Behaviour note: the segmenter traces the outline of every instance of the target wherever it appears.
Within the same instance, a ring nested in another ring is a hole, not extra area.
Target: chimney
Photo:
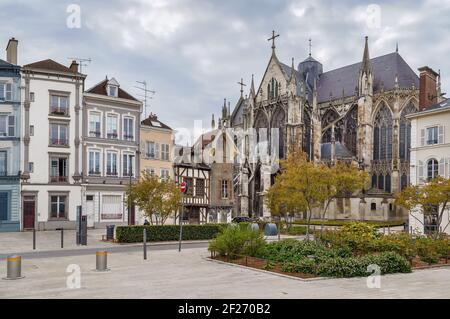
[[[437,88],[437,80],[438,74],[433,70],[427,66],[425,66],[418,69],[420,73],[419,102],[419,106],[420,110],[425,110],[430,106],[434,104],[438,103]]]
[[[18,39],[17,41],[14,37],[10,39],[9,40],[6,50],[6,58],[7,62],[13,64],[17,65],[17,57]]]
[[[79,64],[74,60],[72,60],[72,62],[69,68],[70,68],[73,73],[78,73],[78,68]]]

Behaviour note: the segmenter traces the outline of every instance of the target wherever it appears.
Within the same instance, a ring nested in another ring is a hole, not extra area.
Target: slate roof
[[[8,62],[1,59],[0,60],[0,67],[13,67],[14,65],[10,63],[8,63]]]
[[[214,140],[214,139],[220,132],[220,130],[218,129],[214,129],[200,135],[197,140],[194,144],[194,146],[201,144],[201,148],[203,149]]]
[[[394,88],[396,74],[398,77],[399,88],[409,88],[414,82],[415,88],[419,88],[419,78],[411,68],[397,52],[388,54],[370,59],[370,64],[374,77],[374,92],[380,91],[382,82],[385,90],[390,90]],[[344,89],[344,96],[346,97],[355,95],[355,89],[358,84],[358,77],[362,62],[360,62],[325,72],[320,76],[318,84],[318,103],[330,100],[330,92],[332,93],[333,99],[342,97],[342,92]]]
[[[353,156],[351,152],[342,144],[338,141],[336,141],[335,147],[336,157],[339,159],[349,159],[353,158]],[[330,142],[328,143],[322,143],[321,146],[321,158],[324,159],[331,159],[331,144]]]
[[[153,114],[152,113],[149,117],[141,121],[141,124],[144,125],[157,128],[160,128],[172,130],[169,126],[158,120],[157,116]]]
[[[434,111],[445,110],[450,109],[450,99],[447,99],[439,103],[434,104],[421,111],[410,114],[407,115],[407,118],[413,118],[418,117],[424,114],[430,113],[430,111]]]
[[[107,85],[109,80],[105,79],[93,87],[87,90],[86,93],[90,93],[108,96],[107,91]],[[139,101],[128,93],[119,87],[118,90],[118,97],[121,98],[135,101]]]
[[[71,73],[81,75],[81,73],[77,72],[73,72],[70,68],[63,65],[51,59],[47,59],[45,60],[44,60],[28,64],[23,66],[25,68],[42,69],[40,70],[54,71],[58,72]]]

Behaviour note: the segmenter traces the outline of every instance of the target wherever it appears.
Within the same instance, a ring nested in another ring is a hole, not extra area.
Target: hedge
[[[352,220],[324,220],[322,223],[322,220],[311,220],[310,223],[311,226],[321,226],[323,222],[324,227],[325,226],[343,226],[356,221]],[[365,223],[372,225],[377,228],[384,227],[389,227],[402,226],[406,223],[402,220],[394,220],[390,221],[362,221]],[[293,222],[293,224],[298,225],[305,225],[305,227],[308,223],[307,220],[298,220]]]
[[[121,243],[134,243],[143,241],[143,230],[147,229],[147,241],[175,241],[179,240],[180,225],[148,225],[144,226],[140,225],[138,226],[118,226],[116,229],[116,240]],[[224,226],[224,224],[207,224],[203,225],[183,225],[183,233],[182,240],[206,240],[214,238],[221,230]]]
[[[385,253],[345,258],[339,257],[332,257],[320,258],[320,262],[317,260],[306,258],[291,262],[285,262],[282,266],[282,271],[287,272],[298,272],[308,274],[313,274],[328,277],[366,277],[371,274],[368,270],[368,265],[376,265],[380,267],[381,274],[402,273],[407,273],[411,272],[411,267],[409,263],[405,258],[394,252],[383,252]]]

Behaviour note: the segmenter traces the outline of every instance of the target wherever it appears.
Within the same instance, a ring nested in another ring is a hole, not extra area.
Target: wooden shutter
[[[425,145],[425,129],[421,129],[420,134],[420,145],[423,146]]]
[[[424,180],[424,166],[423,161],[418,161],[419,165],[418,163],[418,176],[419,184],[422,184]]]
[[[438,174],[442,177],[445,177],[445,158],[441,158],[439,162]]]
[[[5,95],[6,101],[12,101],[12,85],[11,83],[7,83],[6,86],[6,90]]]
[[[160,145],[159,143],[155,143],[155,159],[159,159],[160,157]]]
[[[445,160],[446,164],[445,162],[446,169],[445,167],[446,172],[445,174],[445,178],[450,178],[450,158],[446,158]]]
[[[439,126],[438,129],[438,142],[439,144],[443,144],[444,142],[444,126]]]
[[[14,115],[10,115],[8,118],[8,136],[15,136],[15,117]]]

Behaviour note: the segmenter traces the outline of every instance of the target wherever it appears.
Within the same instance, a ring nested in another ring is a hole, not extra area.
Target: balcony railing
[[[145,156],[146,154],[146,158],[150,158],[151,159],[155,158],[155,153],[146,153]]]
[[[129,176],[133,177],[133,173],[131,172],[124,171],[123,174],[124,177],[131,177]]]
[[[129,135],[125,134],[124,137],[125,140],[133,140],[134,136],[133,135]]]
[[[100,175],[101,174],[99,170],[89,170],[88,173],[90,175]]]
[[[68,177],[66,176],[51,176],[50,178],[50,182],[53,183],[64,183],[68,181]]]
[[[101,136],[101,132],[97,131],[89,131],[89,135],[90,137],[94,137],[99,138]]]
[[[427,140],[427,145],[429,145],[438,144],[438,140],[436,139],[429,139],[431,140]]]
[[[50,145],[63,146],[67,146],[68,144],[68,139],[62,139],[54,138],[50,138]]]
[[[107,138],[110,139],[117,139],[118,137],[117,133],[107,133]]]
[[[113,176],[113,177],[118,175],[117,171],[107,171],[107,176]]]
[[[52,106],[50,110],[51,114],[54,115],[68,115],[68,108],[66,107],[62,107]]]

